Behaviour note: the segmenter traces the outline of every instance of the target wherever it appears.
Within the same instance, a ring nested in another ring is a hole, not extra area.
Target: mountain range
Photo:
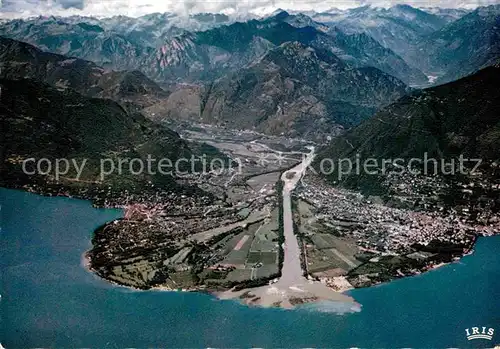
[[[301,136],[313,139],[320,139],[340,133],[342,129],[355,125],[372,114],[376,109],[404,95],[408,90],[405,84],[397,79],[374,68],[352,68],[337,57],[319,49],[315,49],[298,42],[287,42],[271,50],[264,56],[245,67],[215,81],[203,90],[195,89],[190,86],[177,90],[172,98],[190,101],[192,113],[188,119],[199,122],[218,124],[241,129],[254,129],[261,132],[291,136]],[[146,109],[148,113],[156,118],[186,119],[185,111],[186,105],[181,108],[170,99]]]
[[[330,14],[317,14],[312,17],[316,20],[322,21],[330,27],[338,27],[348,33],[366,33],[372,37],[384,46],[389,48],[399,55],[411,66],[423,72],[435,83],[445,83],[473,73],[490,64],[498,58],[500,9],[500,5],[492,5],[471,11],[456,9],[419,9],[406,5],[398,5],[388,9],[376,8],[368,6]]]
[[[342,12],[330,14],[326,13],[322,14],[316,14],[313,18],[324,22],[330,27],[337,27],[349,33],[366,33],[385,46],[397,53],[415,67],[419,67],[418,62],[409,59],[408,52],[423,38],[444,27],[447,23],[446,19],[436,14],[429,13],[419,9],[406,5],[399,5],[386,9],[366,6]]]
[[[193,93],[193,86],[176,87],[173,93],[165,91],[137,70],[132,72],[106,70],[89,61],[64,56],[42,51],[31,45],[22,42],[0,37],[0,56],[1,76],[12,80],[29,78],[51,85],[61,90],[70,89],[90,97],[109,98],[119,102],[123,105],[134,104],[137,110],[146,107],[145,113],[158,121],[166,118],[183,119],[187,109],[193,111],[190,120],[220,124],[241,128],[250,128],[265,132],[322,139],[330,134],[334,135],[368,117],[378,108],[402,96],[409,91],[403,82],[375,68],[354,68],[339,58],[321,49],[314,49],[298,42],[287,42],[271,50],[248,65],[199,88]],[[176,97],[185,101],[183,108],[172,102]],[[317,126],[323,131],[316,133],[312,132]]]
[[[373,66],[413,86],[426,86],[433,82],[445,82],[468,75],[488,65],[497,56],[499,5],[480,8],[474,11],[455,9],[419,9],[406,5],[398,5],[387,9],[368,6],[342,11],[336,10],[321,13],[295,14],[279,11],[270,16],[259,19],[247,19],[219,14],[201,14],[182,17],[172,14],[155,13],[137,18],[121,16],[100,19],[89,17],[41,17],[30,19],[8,21],[0,25],[0,35],[27,42],[47,51],[89,60],[107,69],[122,70],[139,70],[162,85],[171,81],[208,81],[220,77],[229,70],[236,70],[264,55],[267,51],[288,41],[297,41],[314,48],[320,48],[331,52],[355,67]],[[454,62],[453,51],[458,46],[459,56]]]
[[[117,103],[108,99],[101,99],[86,97],[70,89],[62,91],[38,81],[24,79],[20,80],[0,79],[2,90],[0,109],[2,116],[1,177],[3,186],[17,187],[39,185],[43,188],[42,192],[58,192],[62,190],[71,194],[91,198],[99,193],[112,192],[118,195],[125,190],[132,194],[143,194],[159,189],[166,191],[183,191],[182,187],[177,185],[173,177],[169,176],[142,174],[136,176],[126,171],[122,176],[114,173],[101,182],[99,178],[100,159],[136,158],[145,160],[148,153],[159,158],[167,157],[174,160],[182,156],[190,157],[192,153],[187,143],[180,138],[178,134],[161,125],[156,124],[138,113],[128,113]],[[84,170],[77,180],[74,167],[60,179],[53,178],[54,173],[48,176],[39,175],[33,176],[25,174],[22,170],[21,161],[29,158],[39,159],[46,158],[54,163],[56,159],[71,159],[81,163],[87,159]]]
[[[109,98],[134,111],[141,111],[154,120],[175,119],[217,124],[235,128],[251,129],[270,134],[309,138],[320,141],[336,136],[366,120],[377,111],[411,92],[409,86],[422,87],[430,84],[455,80],[498,62],[500,5],[479,8],[473,11],[438,9],[419,9],[406,5],[399,5],[386,9],[367,6],[343,11],[337,10],[321,13],[289,13],[282,10],[263,18],[240,21],[225,15],[203,14],[192,16],[183,22],[173,14],[153,14],[137,18],[117,17],[101,19],[74,16],[69,18],[43,17],[5,22],[0,25],[0,51],[1,77],[11,80],[30,78],[61,90],[71,89],[88,97]]]
[[[328,29],[323,25],[303,18],[306,16],[295,16],[283,11],[276,15],[262,20],[252,20],[244,23],[240,22],[201,32],[187,34],[174,38],[168,43],[159,49],[154,60],[149,60],[146,69],[152,69],[150,75],[159,74],[156,79],[174,79],[180,77],[184,80],[192,81],[198,79],[205,80],[219,77],[229,69],[234,70],[240,68],[263,55],[269,50],[286,42],[297,41],[312,48],[324,50],[337,56],[355,67],[375,67],[406,82],[417,81],[421,82],[426,79],[422,73],[409,67],[402,59],[389,49],[385,48],[370,37],[364,34],[347,35],[338,29]]]

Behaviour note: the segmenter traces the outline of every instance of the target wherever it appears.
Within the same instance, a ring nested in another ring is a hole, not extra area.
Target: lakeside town
[[[65,178],[56,179],[50,177],[24,185],[22,189],[52,196],[73,196],[92,200],[95,206],[123,208],[123,217],[98,228],[92,240],[93,246],[86,256],[88,267],[102,277],[114,283],[139,289],[200,290],[231,298],[235,296],[249,304],[271,304],[262,300],[262,292],[267,292],[282,276],[287,248],[283,218],[282,188],[285,182],[293,180],[295,184],[291,194],[292,233],[298,244],[297,262],[304,277],[293,286],[319,283],[336,292],[342,292],[353,288],[366,287],[406,276],[415,275],[459,259],[472,251],[477,237],[492,235],[500,231],[500,217],[494,209],[500,187],[488,178],[472,176],[453,183],[440,176],[420,176],[407,172],[397,176],[387,175],[382,184],[391,194],[386,197],[338,187],[315,172],[314,163],[299,174],[290,170],[304,161],[314,145],[311,141],[264,135],[253,131],[234,130],[210,125],[186,124],[172,125],[186,142],[203,143],[215,149],[232,162],[233,166],[200,173],[187,173],[174,179],[183,188],[190,188],[191,192],[173,192],[146,182],[141,188],[99,187],[84,183],[68,188]],[[316,296],[309,294],[303,298],[292,295],[284,304],[274,298],[272,306],[288,306],[314,300]],[[329,295],[320,288],[314,286],[316,292]]]
[[[217,137],[200,133],[195,136],[210,143],[232,158],[239,157],[244,164],[242,173],[225,171],[203,177],[185,176],[182,181],[194,183],[211,195],[200,202],[191,201],[186,195],[174,204],[162,200],[126,205],[124,218],[100,228],[95,232],[92,249],[88,254],[90,267],[101,276],[115,283],[137,288],[155,288],[171,290],[203,290],[226,296],[225,290],[233,290],[246,303],[258,305],[262,296],[253,296],[250,290],[255,287],[269,287],[280,280],[286,247],[283,231],[280,179],[283,173],[304,158],[306,144],[297,143],[292,150],[286,151],[287,144],[275,150],[271,147],[280,141],[263,139],[262,135],[248,132],[246,141],[241,141],[241,133],[217,129]],[[445,205],[438,198],[437,191],[449,189],[448,185],[433,178],[393,179],[391,183],[400,190],[400,196],[394,195],[390,202],[384,202],[381,197],[363,195],[358,192],[334,187],[323,178],[306,169],[300,177],[292,194],[293,229],[299,244],[301,269],[309,283],[320,282],[338,293],[353,288],[369,286],[406,276],[418,274],[456,260],[471,252],[478,236],[488,236],[500,231],[499,215],[483,210]],[[421,189],[431,185],[435,195],[422,195],[413,188]],[[189,130],[185,135],[194,136]]]
[[[48,179],[45,183],[27,185],[23,189],[49,195],[75,196],[92,199],[96,206],[123,208],[124,216],[97,229],[92,240],[93,247],[87,254],[88,266],[100,276],[114,283],[140,289],[156,288],[170,290],[202,290],[230,297],[223,291],[234,290],[230,294],[249,304],[262,304],[261,296],[252,296],[251,289],[259,294],[281,279],[286,248],[283,221],[282,184],[296,175],[294,171],[285,172],[303,161],[313,142],[276,136],[266,136],[253,131],[241,131],[206,125],[183,125],[177,131],[188,142],[202,142],[216,149],[233,161],[234,166],[214,171],[176,176],[176,183],[205,194],[201,195],[163,191],[153,185],[131,192],[112,187],[96,190],[83,185],[76,191],[69,192],[63,180]],[[336,292],[379,284],[397,278],[418,274],[456,260],[471,252],[478,236],[490,236],[500,231],[499,213],[491,210],[494,205],[492,192],[499,189],[488,180],[478,176],[451,183],[438,176],[420,176],[404,173],[399,176],[388,175],[382,184],[391,190],[390,198],[340,188],[316,173],[313,167],[307,167],[299,177],[292,193],[293,233],[298,241],[301,272],[309,284],[319,283]],[[306,302],[294,294],[293,304]],[[274,298],[273,306],[285,306]],[[315,296],[308,293],[307,299],[314,302]],[[445,199],[451,195],[455,199],[451,203]],[[481,195],[488,190],[490,195]]]

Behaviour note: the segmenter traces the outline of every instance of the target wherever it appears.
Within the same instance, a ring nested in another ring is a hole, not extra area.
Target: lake
[[[89,249],[92,232],[97,227],[122,215],[120,210],[96,209],[87,201],[59,197],[50,198],[19,191],[0,188],[1,218],[1,235],[0,342],[5,348],[60,347],[122,348],[128,347],[392,347],[450,348],[491,347],[500,342],[500,236],[479,239],[474,254],[457,262],[418,276],[401,279],[379,286],[349,292],[362,306],[362,312],[341,315],[318,311],[249,308],[232,301],[220,301],[206,294],[151,291],[135,291],[112,285],[88,272],[82,265],[82,254]],[[492,341],[482,339],[467,341],[464,330],[474,326],[496,328]]]

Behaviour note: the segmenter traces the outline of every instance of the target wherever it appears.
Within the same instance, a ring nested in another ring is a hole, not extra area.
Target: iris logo
[[[473,327],[469,329],[465,329],[466,335],[468,340],[481,339],[493,340],[492,339],[494,333],[494,329],[493,328],[481,327]]]

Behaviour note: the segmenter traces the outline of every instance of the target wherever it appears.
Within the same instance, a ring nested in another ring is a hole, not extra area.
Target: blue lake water
[[[23,192],[0,188],[1,212],[1,236],[0,341],[5,348],[62,347],[122,348],[127,347],[413,347],[492,347],[500,341],[500,236],[479,239],[475,254],[434,271],[416,277],[406,278],[375,287],[349,292],[363,307],[360,313],[341,315],[330,313],[254,308],[249,308],[232,301],[219,301],[208,295],[193,293],[147,291],[134,291],[111,285],[88,272],[82,266],[81,256],[89,248],[92,231],[97,227],[120,216],[120,210],[93,209],[89,202],[65,198],[47,198]],[[491,342],[483,339],[467,342],[464,329],[473,326],[494,327],[496,332]]]

